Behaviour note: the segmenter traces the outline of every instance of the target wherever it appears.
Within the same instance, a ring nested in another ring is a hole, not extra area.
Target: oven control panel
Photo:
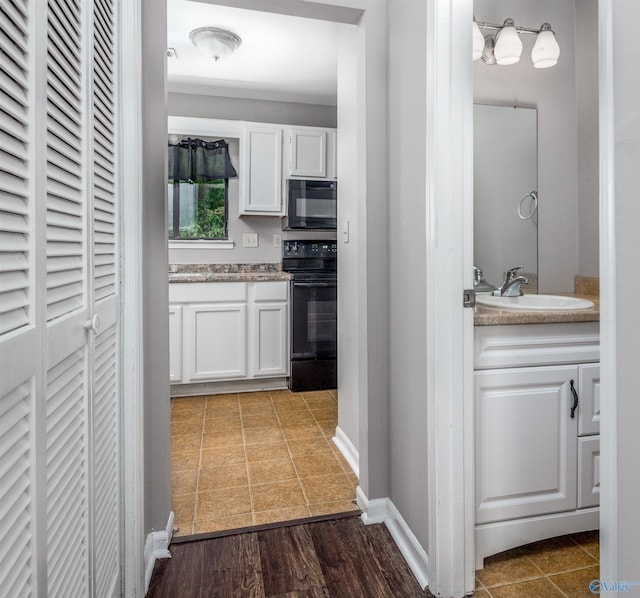
[[[337,255],[337,242],[334,240],[327,241],[317,240],[304,240],[300,241],[292,240],[285,240],[283,243],[283,258],[327,258],[331,257],[335,258]]]

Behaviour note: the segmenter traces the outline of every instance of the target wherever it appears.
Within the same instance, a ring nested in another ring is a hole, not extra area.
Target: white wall
[[[390,264],[389,273],[389,361],[389,393],[390,497],[424,548],[428,548],[428,458],[426,380],[426,196],[426,80],[415,73],[426,73],[426,3],[421,0],[393,0],[390,11],[389,70],[389,203],[388,207]]]
[[[214,93],[208,95],[202,94],[173,92],[168,94],[168,110],[170,115],[260,122],[306,126],[314,126],[335,128],[337,121],[337,111],[336,106],[329,106],[288,102],[283,102],[219,96]]]
[[[603,484],[607,485],[603,500],[605,523],[614,524],[604,529],[601,539],[603,554],[603,580],[640,580],[640,518],[638,514],[638,498],[640,491],[637,461],[640,454],[640,402],[638,398],[637,368],[640,351],[640,327],[638,323],[638,297],[640,293],[640,277],[636,276],[640,254],[638,239],[638,221],[640,217],[640,204],[638,200],[638,170],[640,163],[640,82],[638,78],[637,24],[640,20],[640,3],[636,0],[614,0],[603,4],[611,5],[613,13],[613,48],[614,118],[611,142],[615,151],[613,200],[605,205],[608,220],[603,227],[603,240],[610,236],[614,245],[611,252],[606,248],[603,252],[603,282],[608,290],[603,290],[602,312],[607,316],[600,321],[603,340],[603,388],[615,391],[615,400],[603,405],[602,420],[606,437],[603,441],[602,456],[605,464],[617,466],[617,472],[603,470]],[[609,557],[617,554],[617,571],[609,567]],[[630,595],[640,596],[640,588],[632,587]],[[603,409],[608,406],[614,407],[616,412]],[[609,196],[610,188],[602,189]]]
[[[170,510],[170,472],[169,449],[170,429],[168,312],[166,195],[167,163],[167,126],[165,76],[166,39],[157,33],[166,29],[166,6],[153,0],[142,0],[142,56],[144,67],[142,71],[143,126],[142,215],[143,226],[142,253],[144,278],[141,282],[142,286],[144,316],[143,325],[144,379],[144,460],[145,532],[165,529]]]
[[[223,264],[280,263],[282,259],[282,246],[274,244],[274,236],[278,235],[283,239],[335,239],[336,235],[334,231],[282,231],[282,218],[267,216],[239,216],[239,177],[229,179],[228,196],[228,239],[234,243],[233,249],[204,249],[195,247],[187,248],[174,248],[169,241],[169,264],[196,264],[200,263]],[[229,153],[231,162],[239,173],[239,139],[225,137],[229,144]],[[243,233],[258,233],[258,247],[249,248],[243,247]],[[214,137],[202,135],[209,140]]]
[[[359,265],[358,256],[358,242],[360,235],[357,203],[347,199],[357,197],[359,164],[356,160],[348,162],[340,160],[340,156],[356,155],[358,142],[357,135],[357,42],[355,29],[343,31],[340,40],[337,87],[339,100],[337,149],[338,161],[338,177],[340,188],[340,198],[338,202],[338,269],[339,273],[338,288],[338,387],[339,391],[338,410],[338,425],[358,450],[360,442],[359,401],[359,342],[358,331],[361,324],[357,302]],[[349,243],[344,243],[344,237],[341,232],[348,222],[350,238]],[[347,201],[342,201],[343,195]]]
[[[239,178],[229,180],[228,238],[234,243],[234,249],[169,248],[169,264],[209,263],[213,264],[230,263],[280,263],[282,258],[282,247],[274,245],[274,235],[279,235],[284,239],[335,239],[335,233],[282,231],[282,219],[278,217],[256,216],[239,216]],[[246,121],[307,126],[319,126],[332,128],[336,126],[336,107],[275,101],[251,100],[194,94],[169,93],[168,112],[170,116],[182,116],[236,121]],[[231,162],[239,172],[239,140],[228,138]],[[248,232],[258,233],[258,248],[243,248],[243,234]]]
[[[599,159],[598,112],[599,108],[598,95],[598,0],[575,0],[576,42],[576,89],[578,128],[578,198],[579,220],[579,274],[585,276],[599,276]]]
[[[512,17],[517,25],[535,28],[548,21],[552,26],[562,49],[558,66],[548,69],[534,69],[530,59],[530,52],[535,38],[531,35],[522,35],[524,48],[522,58],[516,65],[509,66],[485,65],[481,60],[474,62],[474,102],[490,104],[534,106],[538,109],[539,270],[539,292],[570,292],[574,290],[574,276],[579,272],[578,239],[578,176],[577,131],[574,52],[574,0],[474,0],[474,12],[477,20],[501,24],[506,17]]]

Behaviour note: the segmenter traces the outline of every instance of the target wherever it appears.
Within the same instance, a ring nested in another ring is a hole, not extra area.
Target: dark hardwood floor
[[[341,519],[295,525],[173,545],[169,548],[174,557],[156,562],[148,594],[148,598],[208,598],[243,597],[268,598],[320,597],[397,598],[424,597],[430,595],[420,588],[384,525],[365,526],[358,516]]]

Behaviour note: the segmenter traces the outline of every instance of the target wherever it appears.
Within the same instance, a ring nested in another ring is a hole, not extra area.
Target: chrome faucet
[[[523,284],[528,285],[529,281],[525,276],[517,275],[517,271],[524,266],[517,266],[519,267],[514,267],[508,270],[506,274],[505,279],[500,287],[490,293],[495,296],[514,297],[524,295],[521,286]]]

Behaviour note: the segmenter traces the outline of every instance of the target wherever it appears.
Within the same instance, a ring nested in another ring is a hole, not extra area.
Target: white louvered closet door
[[[0,597],[27,596],[70,597],[119,595],[119,541],[118,368],[118,314],[114,42],[114,0],[4,0],[0,8],[0,37],[4,53],[0,53],[0,355],[0,488]]]

